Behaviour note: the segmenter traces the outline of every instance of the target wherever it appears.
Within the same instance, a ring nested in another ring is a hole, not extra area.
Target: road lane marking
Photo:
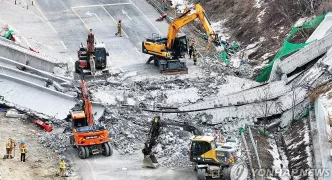
[[[129,16],[127,12],[126,11],[122,9],[122,14],[123,14],[127,16],[129,20],[132,20]]]
[[[136,50],[139,55],[142,56],[142,55],[139,51],[137,47],[135,47]]]
[[[65,42],[61,41],[62,44],[65,49],[67,49],[67,48],[64,43]]]
[[[57,32],[51,24],[47,19],[46,17],[38,6],[36,2],[35,6],[37,9],[41,14],[47,23],[55,33],[55,34],[59,34]]]
[[[85,8],[94,7],[107,6],[111,6],[124,5],[133,4],[131,3],[114,3],[112,4],[105,4],[93,5],[79,6],[71,7],[74,8]]]
[[[101,23],[102,21],[96,13],[93,14],[98,18]]]
[[[101,6],[104,10],[110,17],[115,23],[116,25],[117,23],[117,22],[109,13],[105,8],[104,6]],[[126,37],[129,38],[128,36],[122,28],[122,30],[123,32]]]
[[[85,12],[86,15],[91,16],[95,15],[99,20],[101,23],[102,21],[96,13],[92,13],[88,11],[87,12],[86,14]]]
[[[90,29],[81,17],[74,9],[75,8],[71,8],[72,10],[76,15],[82,22],[86,28],[87,30],[91,30]],[[98,44],[98,40],[95,34],[95,39]]]
[[[140,11],[140,12],[150,23],[157,31],[161,36],[162,34],[158,29],[150,20],[136,5],[130,0],[129,0],[133,5],[134,6]]]

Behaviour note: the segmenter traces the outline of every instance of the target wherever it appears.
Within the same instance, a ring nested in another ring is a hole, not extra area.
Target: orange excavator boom
[[[85,81],[83,79],[82,82],[81,86],[82,90],[82,95],[84,103],[84,109],[88,125],[91,126],[95,125],[94,124],[93,114],[92,109],[92,104],[90,98],[89,91]]]

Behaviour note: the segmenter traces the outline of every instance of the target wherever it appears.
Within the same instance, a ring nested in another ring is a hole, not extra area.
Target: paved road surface
[[[81,42],[85,45],[88,29],[92,28],[98,41],[105,43],[108,51],[110,52],[109,65],[113,67],[125,69],[158,74],[156,67],[145,65],[148,56],[141,53],[141,43],[153,33],[166,34],[168,30],[168,25],[164,22],[154,22],[159,15],[145,0],[103,0],[99,1],[91,0],[38,0],[37,4],[47,19],[54,28],[63,44],[66,54],[75,61],[76,53]],[[166,168],[150,169],[142,168],[141,165],[143,155],[137,151],[137,154],[124,156],[115,151],[113,156],[105,158],[104,156],[94,156],[88,159],[84,160],[79,159],[75,149],[69,148],[68,155],[74,162],[78,166],[78,170],[83,179],[90,180],[153,180],[170,180],[175,179],[188,180],[195,179],[195,175],[190,169],[184,170],[174,170]],[[122,19],[123,25],[123,37],[116,37],[117,27],[117,23],[118,19]]]
[[[95,34],[97,41],[105,43],[107,49],[110,53],[108,64],[109,66],[126,70],[151,71],[156,73],[157,69],[152,66],[146,66],[145,63],[149,56],[141,52],[142,41],[149,37],[154,33],[166,35],[169,25],[165,22],[156,22],[155,19],[160,15],[144,0],[103,0],[99,1],[91,0],[60,0],[56,1],[52,0],[39,0],[37,4],[47,19],[57,32],[59,37],[63,43],[67,54],[74,62],[76,59],[76,53],[81,42],[85,45],[88,32],[88,29],[92,28]],[[117,31],[117,23],[120,18],[122,21],[123,37],[116,37],[115,34]],[[144,67],[138,69],[136,66]]]
[[[78,158],[76,149],[71,148],[67,151],[70,153],[69,158],[74,160],[79,169],[80,174],[83,180],[191,180],[196,179],[196,175],[189,169],[179,169],[173,170],[169,168],[161,167],[155,169],[143,168],[142,165],[143,155],[138,152],[132,155],[121,155],[116,151],[114,151],[113,155],[109,157],[106,157],[102,155],[96,155],[84,160]]]

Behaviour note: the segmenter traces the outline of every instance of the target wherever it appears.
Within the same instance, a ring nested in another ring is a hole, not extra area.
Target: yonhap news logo
[[[273,177],[289,177],[293,176],[302,177],[326,177],[330,176],[331,172],[331,169],[254,169],[254,172],[256,176]]]

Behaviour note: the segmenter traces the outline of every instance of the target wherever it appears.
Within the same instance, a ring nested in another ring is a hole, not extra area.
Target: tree
[[[272,95],[270,90],[270,85],[267,85],[262,88],[258,90],[258,99],[253,105],[254,113],[250,113],[255,117],[262,117],[264,122],[264,135],[266,132],[266,127],[269,115],[270,117],[272,113],[273,108],[274,109],[277,111],[278,106],[280,106],[280,104],[275,101],[270,101],[271,98],[272,100]]]

